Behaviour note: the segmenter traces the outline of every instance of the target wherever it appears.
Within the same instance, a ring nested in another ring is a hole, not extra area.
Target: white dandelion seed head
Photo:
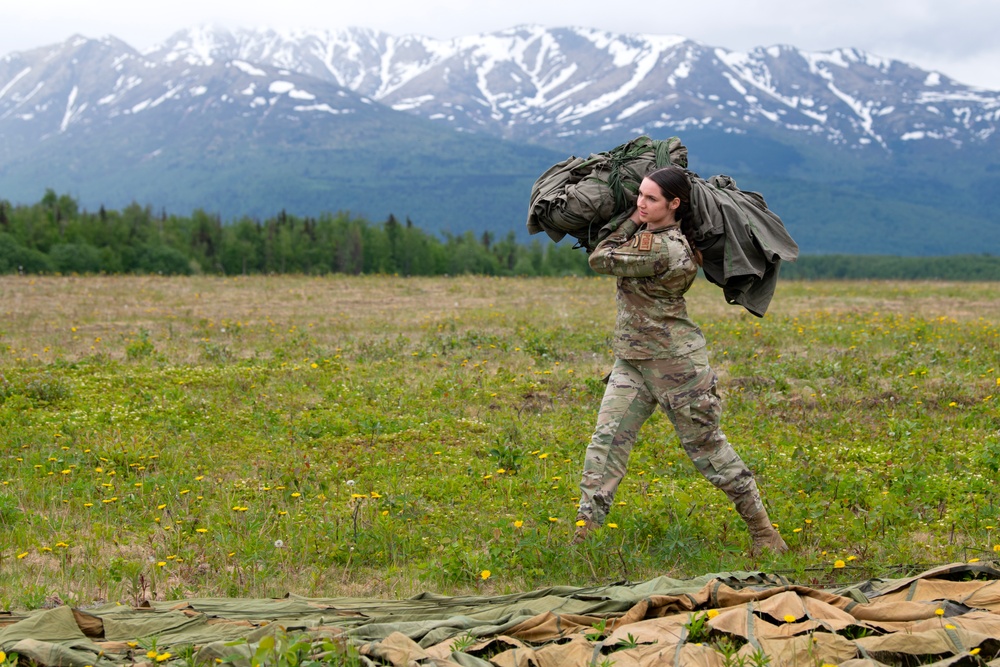
[[[284,544],[282,540],[278,539],[274,541],[274,546],[279,549],[283,548]]]
[[[356,482],[352,479],[345,481],[345,484],[349,486],[353,486],[355,483]]]

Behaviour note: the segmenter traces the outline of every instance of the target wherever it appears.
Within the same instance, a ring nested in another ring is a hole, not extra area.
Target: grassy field
[[[558,584],[603,583],[761,567],[809,585],[905,574],[935,563],[1000,557],[997,473],[1000,459],[1000,283],[782,282],[766,319],[725,304],[720,290],[700,280],[691,293],[689,310],[705,331],[727,405],[722,427],[758,477],[766,504],[793,551],[755,564],[745,556],[748,533],[723,496],[700,477],[684,455],[666,417],[658,412],[643,429],[609,524],[584,546],[570,546],[579,475],[609,366],[615,283],[607,278],[546,279],[347,277],[1,277],[0,287],[0,609],[203,596],[263,597],[280,595],[402,597],[427,589],[446,594],[510,592]]]

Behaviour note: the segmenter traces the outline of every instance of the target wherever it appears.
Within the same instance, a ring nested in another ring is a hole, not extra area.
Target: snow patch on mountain
[[[271,83],[268,88],[268,91],[275,94],[287,94],[295,89],[294,83],[282,80],[276,80]]]
[[[17,74],[6,84],[0,89],[0,99],[2,99],[6,93],[31,71],[31,67],[26,67]]]
[[[294,110],[303,112],[310,111],[319,111],[328,113],[334,115],[338,115],[348,113],[352,113],[352,110],[348,109],[335,109],[325,103],[320,104],[310,105],[301,105],[292,107]]]
[[[69,94],[65,110],[59,131],[61,132],[65,132],[73,115],[77,110],[74,106],[79,90],[78,86],[74,85]]]
[[[231,60],[231,65],[251,76],[265,77],[267,73],[263,70],[241,60]]]

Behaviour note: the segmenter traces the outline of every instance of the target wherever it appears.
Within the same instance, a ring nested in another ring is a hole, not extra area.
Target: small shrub
[[[149,331],[145,329],[141,329],[138,335],[134,338],[128,341],[125,348],[126,356],[129,360],[136,360],[149,357],[155,352],[155,347],[151,341]]]

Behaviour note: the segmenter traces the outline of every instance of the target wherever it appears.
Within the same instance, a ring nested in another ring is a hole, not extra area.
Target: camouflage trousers
[[[597,424],[587,451],[580,487],[581,495],[577,519],[587,519],[599,525],[603,524],[610,509],[617,489],[625,474],[630,453],[640,428],[659,405],[667,414],[687,455],[705,478],[725,493],[743,519],[748,519],[764,508],[754,477],[720,429],[721,401],[716,390],[716,376],[708,364],[707,351],[703,348],[681,358],[641,360],[616,360],[609,379],[599,413]]]

